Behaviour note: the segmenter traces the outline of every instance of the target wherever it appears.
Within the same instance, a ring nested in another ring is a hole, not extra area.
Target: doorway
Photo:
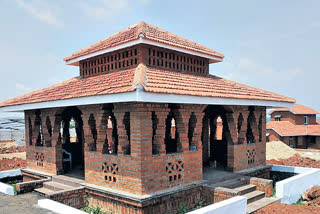
[[[62,144],[63,166],[64,173],[70,176],[80,178],[84,178],[84,141],[83,122],[81,116],[82,112],[76,107],[67,107],[62,113],[62,117],[60,133],[61,137]]]

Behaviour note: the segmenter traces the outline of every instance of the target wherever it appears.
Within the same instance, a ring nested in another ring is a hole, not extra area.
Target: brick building
[[[209,64],[222,62],[224,56],[220,53],[149,24],[140,22],[83,49],[64,59],[66,64],[79,67],[79,76],[52,86],[29,93],[0,103],[3,110],[10,111],[24,111],[26,124],[27,160],[28,176],[34,171],[52,174],[66,174],[70,172],[70,167],[63,163],[63,149],[71,153],[73,158],[71,170],[80,170],[87,185],[86,190],[90,202],[103,201],[104,205],[124,203],[127,210],[148,209],[157,213],[172,209],[164,204],[173,203],[169,196],[174,194],[175,199],[179,197],[191,204],[199,197],[197,191],[181,194],[196,183],[202,180],[203,168],[211,162],[215,162],[219,168],[230,171],[239,171],[265,165],[265,145],[266,107],[291,107],[295,101],[291,98],[238,83],[209,74]],[[70,140],[70,123],[74,124],[76,140]],[[216,137],[217,121],[222,124],[221,137]],[[170,195],[166,198],[161,198],[165,194]]]
[[[320,113],[313,109],[299,104],[295,104],[294,108],[280,108],[274,109],[269,113],[271,117],[271,121],[267,123],[267,137],[268,141],[281,141],[292,147],[297,148],[315,148],[320,149],[320,123],[316,119],[316,115]]]

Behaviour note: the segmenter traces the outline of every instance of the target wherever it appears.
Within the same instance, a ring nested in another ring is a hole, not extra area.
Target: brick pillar
[[[178,132],[179,136],[177,148],[177,152],[182,152],[189,151],[189,146],[188,131],[188,127],[189,119],[191,114],[191,110],[189,109],[182,108],[180,109],[173,109],[173,112],[176,117],[176,131]]]
[[[97,142],[96,149],[97,147],[97,152],[102,153],[103,153],[103,150],[107,134],[108,126],[108,116],[110,115],[111,111],[99,110],[96,114],[96,118],[97,136]]]
[[[125,112],[130,112],[131,109],[125,104],[114,104],[114,108],[113,112],[116,120],[117,125],[118,137],[118,154],[120,155],[127,154],[130,149],[130,145],[126,129],[125,128],[124,120]],[[121,106],[124,105],[126,106]]]
[[[237,125],[237,119],[236,117],[237,113],[231,113],[227,112],[229,113],[225,113],[226,119],[226,121],[228,125],[229,133],[231,135],[227,136],[228,144],[229,145],[233,145],[237,143],[238,142]]]
[[[204,115],[203,111],[197,111],[199,112],[194,112],[194,113],[196,117],[196,123],[195,128],[193,133],[192,144],[197,146],[197,150],[201,150],[203,146],[202,145],[201,138],[202,134],[202,130],[203,120]]]
[[[62,149],[62,145],[60,131],[62,118],[61,115],[57,115],[55,116],[50,116],[50,121],[54,123],[53,127],[52,138],[52,142],[51,140],[52,146],[53,148],[54,146],[55,155],[55,159],[54,161],[56,165],[56,172],[57,174],[61,174],[63,171],[63,166],[62,159],[63,161]]]
[[[165,106],[153,107],[152,110],[154,111],[158,121],[157,128],[155,132],[153,144],[154,150],[158,151],[157,154],[165,154],[166,152],[166,147],[164,142],[166,129],[166,120],[170,110],[167,105],[166,103]]]
[[[92,132],[91,127],[89,124],[90,115],[92,114],[94,118],[95,122],[95,124],[97,131],[97,135],[98,133],[97,118],[99,118],[99,115],[102,113],[98,110],[100,109],[96,106],[91,106],[89,107],[83,108],[81,109],[83,114],[81,115],[83,122],[84,140],[84,148],[85,152],[88,151],[96,151],[97,147],[97,145],[95,145],[94,138]]]
[[[153,136],[152,129],[152,113],[148,107],[149,104],[140,103],[138,104],[134,104],[131,109],[130,115],[131,131],[131,156],[145,157],[152,156],[152,134]]]

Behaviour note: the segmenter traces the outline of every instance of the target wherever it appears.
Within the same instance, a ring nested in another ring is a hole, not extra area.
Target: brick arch
[[[42,130],[43,132],[42,128],[43,130],[42,124],[41,113],[40,111],[36,111],[35,116],[36,114],[34,124],[35,138],[36,136],[35,142],[35,146],[43,146],[43,135]]]
[[[256,143],[257,140],[256,135],[257,126],[257,122],[255,114],[255,108],[253,107],[249,107],[249,114],[247,120],[247,127],[246,136],[247,144],[254,143]]]

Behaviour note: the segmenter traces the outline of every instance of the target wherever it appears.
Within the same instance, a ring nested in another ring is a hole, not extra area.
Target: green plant
[[[297,202],[292,204],[293,205],[305,205],[305,202],[304,202],[302,197],[300,197]]]
[[[275,185],[273,186],[272,195],[274,197],[276,197],[276,186]]]
[[[86,200],[86,204],[84,208],[81,209],[81,210],[91,214],[111,214],[107,212],[103,212],[99,206],[98,205],[95,207],[93,207],[89,206],[89,204],[88,200]]]
[[[14,191],[14,195],[17,195],[16,184],[11,184],[11,186],[13,186]]]
[[[178,210],[177,214],[182,214],[187,213],[187,211],[186,206],[184,202],[180,202],[179,211]]]

